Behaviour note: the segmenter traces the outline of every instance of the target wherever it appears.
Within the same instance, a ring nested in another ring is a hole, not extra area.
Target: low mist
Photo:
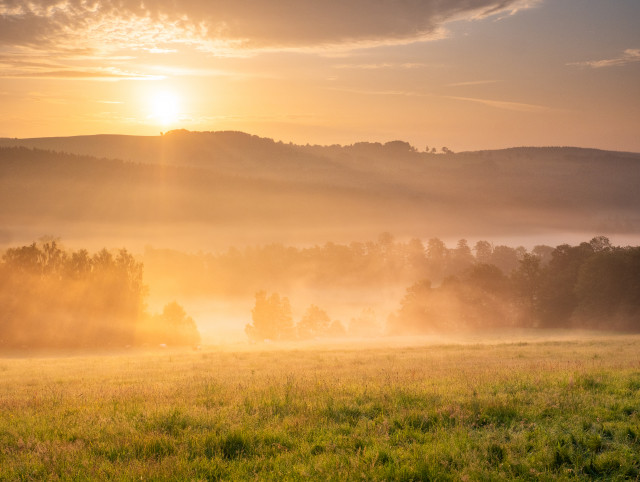
[[[406,142],[358,143],[347,146],[297,146],[236,132],[190,132],[181,130],[154,137],[110,136],[0,140],[0,246],[4,250],[0,267],[0,295],[3,307],[0,345],[6,348],[68,348],[187,346],[206,344],[298,344],[389,339],[393,337],[446,337],[533,330],[578,329],[638,331],[638,248],[614,245],[609,238],[576,233],[606,233],[616,240],[638,241],[640,208],[638,154],[571,148],[523,148],[461,153],[420,151]]]
[[[464,239],[451,248],[438,239],[399,241],[386,232],[375,241],[305,247],[269,245],[211,253],[192,253],[147,247],[143,254],[133,255],[125,249],[96,251],[65,249],[58,241],[50,238],[4,251],[0,265],[0,296],[3,305],[0,346],[5,349],[120,349],[130,347],[148,347],[247,344],[311,345],[315,344],[374,343],[401,339],[462,340],[491,335],[507,339],[517,332],[559,330],[598,330],[630,332],[640,331],[640,302],[636,289],[640,284],[640,247],[615,247],[603,235],[577,245],[537,246],[530,250],[478,241],[472,248]]]

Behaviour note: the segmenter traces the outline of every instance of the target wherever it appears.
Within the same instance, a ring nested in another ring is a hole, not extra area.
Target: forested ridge
[[[261,245],[277,238],[277,233],[286,231],[290,243],[312,242],[316,237],[310,230],[328,234],[325,239],[345,240],[371,237],[387,229],[402,236],[468,236],[486,233],[527,233],[533,230],[640,233],[640,190],[640,154],[572,148],[520,148],[462,153],[421,151],[405,142],[359,143],[347,146],[297,146],[236,132],[195,132],[179,131],[153,137],[125,136],[94,136],[42,139],[1,139],[0,146],[0,201],[4,205],[0,218],[9,234],[19,231],[23,220],[59,227],[55,232],[65,237],[65,229],[78,222],[135,230],[170,225],[185,233],[196,224],[212,225],[228,247],[250,229]]]

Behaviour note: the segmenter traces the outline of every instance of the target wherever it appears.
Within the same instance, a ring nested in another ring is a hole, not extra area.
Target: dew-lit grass
[[[640,473],[640,336],[572,341],[404,347],[334,348],[232,351],[217,349],[112,355],[36,358],[7,358],[0,360],[0,480],[67,479],[281,480],[286,479],[370,480],[601,479],[637,479]]]

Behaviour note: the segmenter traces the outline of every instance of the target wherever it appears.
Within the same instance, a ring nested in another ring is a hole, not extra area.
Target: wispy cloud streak
[[[568,65],[593,68],[595,69],[622,66],[637,62],[640,62],[640,49],[627,49],[619,56],[611,59],[595,60],[569,63]]]
[[[130,80],[162,80],[165,76],[142,74],[133,72],[117,71],[109,69],[103,70],[53,70],[49,71],[45,70],[39,71],[12,71],[0,73],[0,77],[9,78],[38,78],[67,79],[105,81]]]
[[[485,99],[453,96],[447,96],[446,98],[463,101],[477,103],[495,108],[520,112],[527,112],[532,113],[548,111],[552,109],[546,106],[533,104],[514,102]]]
[[[368,70],[395,69],[416,69],[421,68],[428,67],[428,64],[420,63],[396,63],[385,62],[381,63],[357,64],[337,64],[332,67],[338,69]]]
[[[500,80],[477,80],[475,81],[470,81],[458,82],[447,84],[448,86],[452,87],[471,86],[478,85],[491,84],[501,82]]]

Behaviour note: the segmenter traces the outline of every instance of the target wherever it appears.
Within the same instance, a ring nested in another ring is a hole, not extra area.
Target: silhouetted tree
[[[255,341],[274,340],[288,340],[293,338],[294,332],[294,328],[290,304],[288,298],[284,297],[281,298],[279,294],[275,293],[268,297],[265,291],[261,291],[256,294],[255,306],[252,311],[252,315],[253,325],[249,324],[245,326],[245,331],[251,340]]]
[[[539,312],[538,300],[542,273],[542,259],[534,254],[525,254],[521,260],[518,269],[512,272],[511,279],[514,286],[515,294],[520,308],[519,312],[521,317],[520,324],[526,326],[532,326],[537,324],[536,317]]]
[[[504,274],[497,266],[489,264],[476,264],[468,270],[464,277],[464,278],[468,283],[486,293],[492,292],[496,293],[504,291],[508,283],[508,279]]]
[[[299,338],[304,339],[313,338],[326,335],[330,325],[331,320],[326,312],[315,305],[311,305],[306,311],[302,319],[296,326]]]
[[[540,326],[547,327],[569,327],[571,315],[577,306],[577,301],[575,289],[580,267],[593,253],[593,247],[588,243],[582,243],[575,247],[565,244],[558,246],[553,252],[551,260],[542,274],[538,300],[539,311],[538,318]]]
[[[475,243],[474,249],[476,261],[479,263],[487,264],[491,262],[491,257],[493,253],[493,246],[487,241],[482,240]]]
[[[572,320],[574,325],[596,328],[639,331],[640,327],[640,248],[614,248],[608,243],[603,243],[596,239],[596,243],[590,242],[591,246],[595,246],[594,254],[584,261],[580,267],[575,285],[576,307],[573,313]]]
[[[595,253],[604,251],[608,251],[612,249],[612,246],[609,239],[604,236],[597,236],[593,238],[589,243]]]
[[[388,322],[388,326],[390,334],[411,333],[418,333],[425,332],[429,322],[430,310],[428,304],[432,291],[431,281],[425,279],[417,282],[407,288],[406,292],[400,303],[400,308],[398,312],[390,316]]]
[[[427,249],[427,263],[429,276],[435,280],[440,280],[445,276],[448,264],[449,252],[445,244],[439,238],[432,238],[428,240]]]
[[[189,345],[194,346],[200,344],[200,335],[193,319],[187,315],[183,307],[174,301],[165,305],[161,314],[153,317],[153,323],[152,327],[153,333],[148,335],[155,337],[155,342],[165,344],[171,346],[184,346]]]
[[[540,259],[541,266],[544,266],[548,264],[552,258],[552,254],[554,250],[554,248],[550,246],[544,245],[537,245],[532,249],[531,253]]]
[[[509,274],[518,267],[519,261],[519,254],[516,249],[503,245],[499,245],[494,248],[491,255],[490,263],[501,269],[505,274]]]
[[[449,269],[449,274],[453,274],[456,275],[462,273],[470,268],[474,262],[474,258],[465,238],[458,241],[456,248],[451,252],[451,265]]]

